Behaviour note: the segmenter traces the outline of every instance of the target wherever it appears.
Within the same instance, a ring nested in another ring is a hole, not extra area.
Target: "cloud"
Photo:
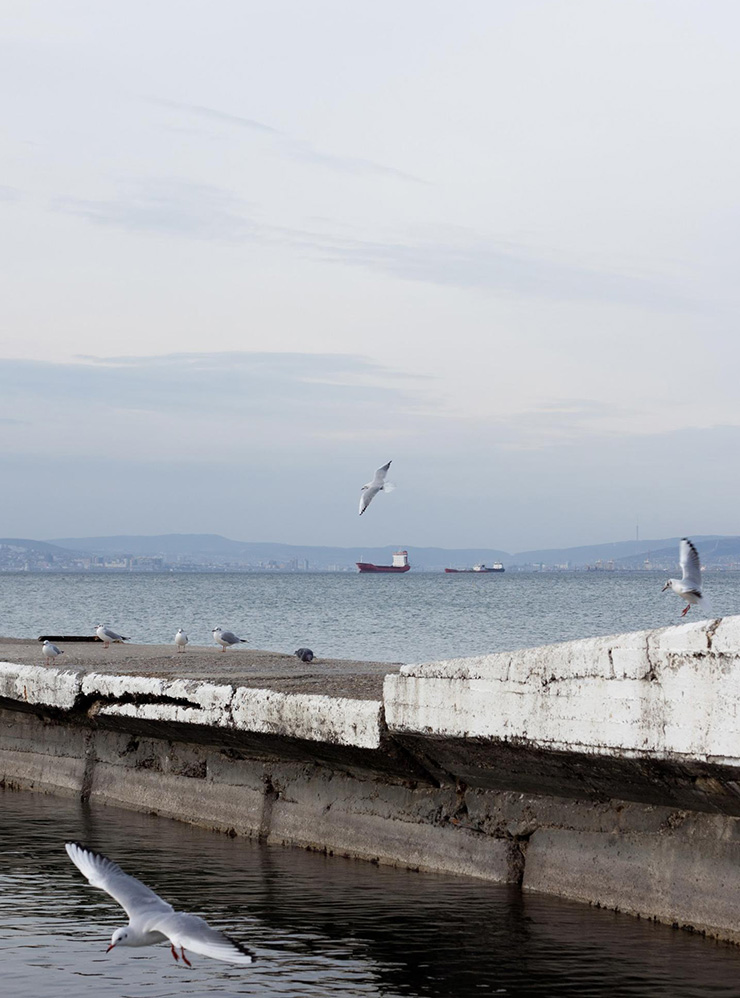
[[[116,197],[106,200],[91,200],[72,198],[57,199],[52,207],[56,210],[81,217],[98,225],[123,228],[132,231],[154,232],[168,235],[230,243],[239,243],[258,237],[259,228],[245,213],[246,205],[239,198],[220,188],[174,180],[147,180],[125,185]]]
[[[603,301],[665,309],[695,309],[699,308],[671,285],[637,276],[567,264],[461,229],[445,241],[424,238],[394,242],[381,242],[318,231],[293,229],[257,221],[249,215],[250,205],[226,189],[172,179],[149,179],[123,185],[115,197],[101,200],[62,198],[52,204],[55,210],[75,215],[100,226],[229,244],[266,243],[287,246],[320,260],[363,268],[402,280],[556,301]]]
[[[131,410],[209,412],[237,409],[247,413],[257,410],[262,415],[273,409],[277,415],[298,410],[302,412],[333,408],[340,404],[358,408],[377,405],[379,401],[412,404],[412,400],[397,381],[411,377],[389,370],[362,357],[350,355],[233,352],[172,354],[152,357],[82,357],[73,363],[52,363],[30,360],[0,359],[0,392],[6,400],[39,396],[54,404],[76,405],[88,409],[92,405]]]
[[[220,111],[201,105],[184,103],[158,98],[148,98],[148,102],[173,109],[184,111],[189,114],[248,129],[275,135],[280,134],[278,130],[261,122],[248,118]]]
[[[225,112],[202,105],[184,103],[158,98],[148,98],[149,102],[210,121],[259,132],[272,138],[274,146],[279,153],[289,159],[323,167],[335,171],[355,176],[371,175],[382,176],[413,183],[427,183],[424,180],[395,168],[386,166],[367,159],[323,152],[315,148],[310,142],[293,138],[280,130],[253,119]]]
[[[20,200],[22,195],[20,190],[11,186],[0,185],[0,201],[12,202]]]
[[[466,289],[478,289],[552,300],[588,300],[607,301],[658,308],[697,308],[684,295],[668,284],[632,275],[566,264],[533,254],[525,248],[513,249],[509,244],[472,234],[449,242],[419,241],[379,242],[327,237],[317,238],[313,247],[327,260],[362,267],[401,279]]]

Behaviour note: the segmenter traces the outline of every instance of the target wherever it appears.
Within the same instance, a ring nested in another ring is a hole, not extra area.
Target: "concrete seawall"
[[[182,663],[168,651],[139,648],[139,656],[152,659],[147,670],[122,661],[118,670],[94,647],[68,669],[38,666],[39,648],[31,643],[0,644],[0,723],[0,777],[7,786],[77,794],[80,798],[142,809],[237,834],[381,862],[484,877],[694,928],[717,938],[740,941],[740,616],[668,628],[460,660],[403,666],[318,664],[309,671],[291,658],[271,670],[237,654]]]

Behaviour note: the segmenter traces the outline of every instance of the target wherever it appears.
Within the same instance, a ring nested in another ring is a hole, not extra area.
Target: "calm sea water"
[[[592,573],[474,575],[410,574],[400,575],[316,574],[140,574],[86,575],[0,574],[0,635],[35,637],[43,633],[89,633],[103,621],[139,643],[170,643],[177,627],[183,626],[194,644],[211,644],[211,629],[220,625],[246,638],[252,647],[287,652],[306,645],[320,656],[409,662],[470,655],[678,623],[683,603],[673,592],[661,593],[664,573]],[[740,613],[740,573],[706,574],[705,591],[710,600],[710,616]],[[700,618],[696,608],[692,608],[687,620]]]
[[[736,996],[740,993],[740,951],[664,926],[471,879],[406,872],[294,850],[264,846],[153,817],[100,806],[86,808],[69,799],[0,790],[0,990],[12,998],[140,998],[231,996],[244,995],[291,998],[411,998],[472,998],[479,995],[634,998]],[[174,963],[166,944],[145,949],[104,951],[113,930],[126,921],[116,903],[89,886],[65,855],[63,841],[77,838],[117,860],[127,871],[139,876],[178,908],[198,912],[257,951],[259,961],[251,968],[237,968],[192,955],[193,969]]]

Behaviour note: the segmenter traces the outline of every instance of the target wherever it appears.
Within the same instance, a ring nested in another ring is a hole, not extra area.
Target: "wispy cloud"
[[[552,300],[599,300],[661,308],[671,307],[698,308],[678,290],[662,282],[632,275],[567,264],[535,254],[523,247],[519,248],[471,233],[468,237],[447,242],[415,241],[382,242],[343,238],[319,237],[313,243],[314,249],[326,260],[362,267],[401,279],[466,289],[478,289]]]
[[[147,180],[123,185],[114,198],[105,200],[59,198],[51,206],[56,210],[84,218],[98,225],[116,227],[136,231],[156,232],[176,236],[230,243],[239,243],[258,237],[258,227],[245,213],[247,207],[243,201],[223,189],[175,180]]]
[[[21,191],[13,187],[4,185],[0,185],[0,201],[5,201],[9,202],[21,200]]]
[[[147,98],[151,103],[209,121],[262,133],[272,139],[273,147],[286,158],[354,176],[373,175],[414,183],[427,183],[422,179],[398,169],[363,158],[325,152],[317,149],[309,141],[297,139],[278,129],[253,119],[197,104],[191,104],[158,98]]]
[[[43,398],[50,404],[82,409],[97,406],[113,409],[159,412],[211,413],[229,411],[264,415],[270,411],[278,418],[294,419],[296,412],[310,416],[315,425],[322,421],[314,414],[344,406],[355,411],[378,405],[413,407],[413,395],[399,383],[419,380],[353,355],[233,352],[229,353],[186,353],[149,357],[81,357],[73,363],[53,363],[28,360],[0,359],[0,394],[7,400]]]
[[[158,98],[148,98],[148,102],[172,109],[181,111],[210,120],[252,130],[275,135],[281,134],[277,129],[253,119],[221,111],[197,104],[189,104]]]
[[[664,309],[699,310],[699,306],[671,285],[645,277],[569,264],[473,232],[459,231],[439,240],[426,234],[403,241],[382,241],[348,237],[329,232],[293,229],[255,220],[250,205],[226,189],[174,179],[150,179],[122,184],[114,197],[107,199],[60,198],[53,203],[53,209],[80,217],[98,225],[229,244],[268,243],[284,245],[319,260],[362,268],[402,280],[556,301],[602,301]]]

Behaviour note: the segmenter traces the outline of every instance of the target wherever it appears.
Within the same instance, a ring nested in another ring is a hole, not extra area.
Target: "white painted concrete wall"
[[[481,657],[403,666],[399,674],[386,676],[384,690],[385,719],[391,732],[426,736],[512,740],[537,747],[610,754],[667,757],[686,755],[696,759],[740,765],[740,616],[716,621],[702,621],[674,627],[585,640]]]

